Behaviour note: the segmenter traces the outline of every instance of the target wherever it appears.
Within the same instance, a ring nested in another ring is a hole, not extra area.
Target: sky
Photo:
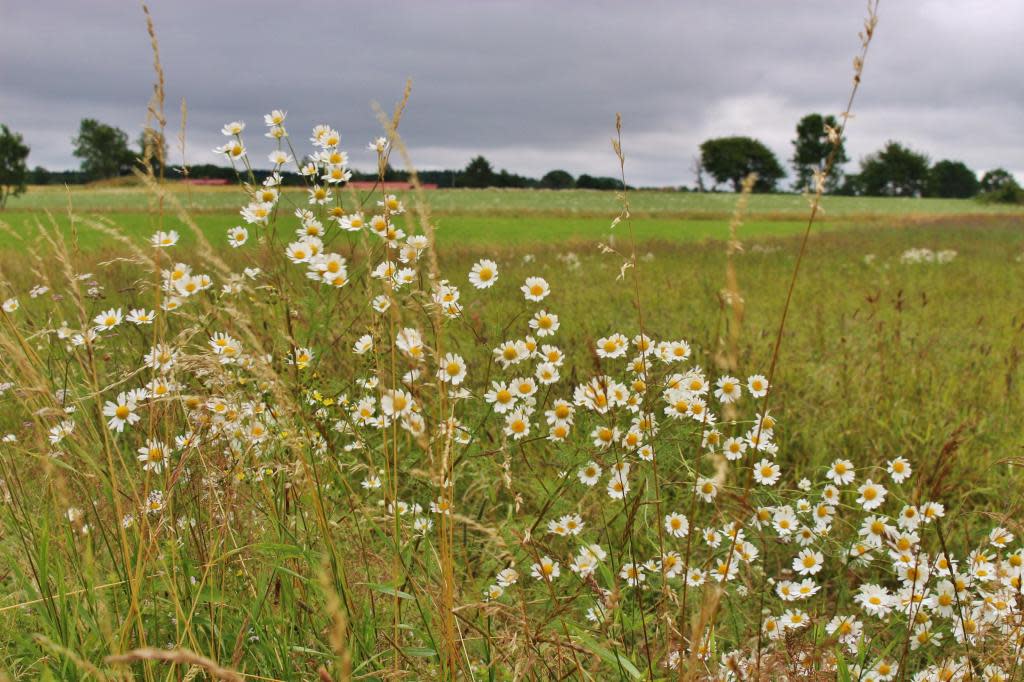
[[[370,103],[392,108],[410,77],[413,94],[400,128],[417,168],[462,168],[473,155],[484,154],[496,167],[536,177],[557,167],[575,174],[617,175],[618,166],[610,145],[616,112],[622,112],[627,182],[633,185],[692,185],[692,167],[701,141],[715,136],[748,135],[762,139],[786,164],[797,120],[808,112],[840,113],[848,96],[866,5],[856,0],[698,0],[607,2],[600,0],[366,0],[362,1],[152,0],[152,9],[167,86],[168,138],[177,138],[182,97],[187,101],[186,161],[219,162],[212,149],[224,140],[219,130],[226,121],[245,120],[250,156],[263,166],[272,141],[263,137],[262,115],[277,107],[288,111],[287,127],[300,154],[306,152],[311,126],[326,122],[339,129],[354,168],[372,169],[366,143],[381,133]],[[847,133],[851,172],[859,159],[894,138],[931,157],[960,159],[979,172],[1001,165],[1024,180],[1024,83],[1019,70],[1024,60],[1024,2],[1017,0],[881,0],[877,30]],[[23,134],[32,149],[28,164],[57,169],[78,167],[71,144],[81,118],[90,117],[124,128],[134,140],[143,126],[153,81],[152,56],[141,5],[129,0],[0,0],[0,122]],[[172,148],[170,161],[180,164],[181,152]]]

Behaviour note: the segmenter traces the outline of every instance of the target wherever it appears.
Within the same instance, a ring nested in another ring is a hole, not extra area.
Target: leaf
[[[413,595],[395,588],[387,585],[370,583],[366,585],[373,590],[387,595],[397,597],[401,599],[411,600],[415,599]]]
[[[436,657],[437,653],[432,647],[406,647],[401,650],[405,655],[416,657]]]
[[[569,624],[566,624],[574,630],[577,637],[583,646],[617,669],[621,668],[635,680],[643,680],[644,676],[632,661],[617,652],[613,652],[602,646],[577,626]]]

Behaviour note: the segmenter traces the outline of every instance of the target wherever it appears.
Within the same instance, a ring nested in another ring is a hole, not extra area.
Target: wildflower
[[[621,357],[625,354],[628,349],[628,338],[621,334],[614,334],[610,336],[598,339],[596,343],[596,352],[599,357],[609,359]]]
[[[502,587],[507,588],[514,584],[518,581],[518,573],[514,568],[509,567],[498,572],[496,576],[496,583]]]
[[[645,581],[646,577],[642,567],[630,562],[623,564],[618,576],[625,579],[628,585],[632,586],[636,586]]]
[[[529,419],[525,411],[521,409],[517,409],[507,416],[504,433],[516,440],[520,440],[529,434],[530,426]]]
[[[579,478],[580,482],[589,487],[594,486],[599,480],[602,473],[602,468],[595,462],[592,461],[579,469],[576,476]]]
[[[5,300],[2,304],[2,310],[7,313],[12,313],[19,309],[19,304],[18,299],[13,297]]]
[[[248,230],[242,226],[236,226],[230,229],[229,229],[227,234],[229,243],[234,249],[242,246],[247,242],[249,235]]]
[[[613,471],[610,477],[607,488],[608,496],[612,499],[625,499],[630,490],[630,487],[626,471],[621,470],[617,471]]]
[[[144,506],[144,511],[151,514],[156,514],[163,510],[164,506],[164,496],[162,490],[154,490],[149,493]]]
[[[122,432],[126,424],[131,425],[139,421],[141,417],[134,411],[137,409],[136,401],[127,394],[123,392],[117,396],[116,401],[106,401],[103,410],[103,415],[109,418],[107,424],[110,429],[119,433]]]
[[[138,459],[142,464],[143,471],[152,471],[155,475],[161,472],[166,461],[167,454],[167,446],[160,441],[153,439],[148,439],[146,445],[138,449]]]
[[[558,316],[542,310],[534,315],[529,322],[529,327],[535,331],[538,336],[543,337],[552,335],[559,329],[559,321]]]
[[[159,231],[154,234],[149,242],[156,248],[164,248],[174,246],[179,241],[179,235],[176,231],[173,230],[169,231]]]
[[[885,488],[880,485],[874,483],[869,479],[864,484],[858,488],[859,496],[856,501],[866,510],[870,511],[875,509],[883,504],[887,492]]]
[[[772,486],[778,481],[781,475],[781,469],[778,465],[771,461],[766,459],[762,459],[754,466],[753,473],[754,479],[758,484]]]
[[[721,402],[725,404],[733,403],[740,399],[742,394],[741,385],[738,379],[730,376],[722,376],[716,383],[717,388],[714,393],[715,397]]]
[[[95,328],[96,331],[108,331],[121,323],[123,318],[122,309],[114,309],[112,308],[99,314],[94,318]]]
[[[752,397],[757,398],[763,397],[767,394],[768,388],[768,383],[767,378],[758,374],[748,377],[747,383],[747,387]]]
[[[791,534],[795,529],[797,525],[797,519],[795,513],[791,507],[783,506],[776,509],[772,519],[775,530],[781,535],[785,536]]]
[[[886,616],[891,610],[893,605],[893,598],[885,588],[874,584],[866,584],[861,586],[857,594],[854,599],[869,615],[880,617]]]
[[[155,311],[148,311],[142,308],[130,310],[125,319],[129,322],[138,325],[152,324],[155,319]]]
[[[814,575],[820,571],[824,562],[824,558],[821,552],[816,552],[808,549],[804,549],[793,559],[792,566],[794,571],[800,575]]]
[[[312,350],[306,347],[300,347],[295,349],[289,358],[289,363],[294,365],[301,370],[307,368],[312,361],[314,357]]]
[[[532,564],[531,569],[531,576],[539,580],[544,580],[549,582],[560,576],[560,568],[558,563],[554,561],[548,556],[544,556],[536,563]]]
[[[677,513],[673,513],[665,516],[665,528],[668,533],[674,537],[678,538],[682,538],[687,536],[689,532],[689,524],[687,519],[684,515]]]
[[[837,485],[847,485],[853,482],[855,477],[855,470],[853,464],[849,460],[841,459],[836,459],[831,465],[825,476]]]
[[[447,353],[440,363],[440,367],[437,372],[438,377],[442,382],[450,383],[454,386],[460,385],[466,376],[466,364],[461,356],[451,353]]]
[[[526,299],[535,302],[540,302],[550,294],[550,288],[547,282],[543,278],[537,277],[528,277],[521,289]]]
[[[697,480],[695,491],[697,495],[701,497],[706,502],[712,502],[718,493],[718,484],[712,479],[700,477]]]
[[[902,483],[910,476],[912,472],[910,463],[904,457],[898,457],[887,462],[887,471],[894,482],[898,484]]]
[[[726,440],[723,445],[722,451],[726,458],[731,461],[735,461],[741,459],[747,448],[747,442],[741,438],[731,437]]]

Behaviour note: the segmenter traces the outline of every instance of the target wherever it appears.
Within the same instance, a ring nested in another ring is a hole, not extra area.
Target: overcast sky
[[[420,168],[460,167],[480,152],[499,167],[534,176],[559,167],[576,174],[614,175],[618,169],[609,144],[616,112],[623,112],[627,179],[632,184],[678,185],[692,182],[691,164],[702,139],[740,133],[761,138],[784,160],[789,159],[795,122],[807,112],[839,113],[846,100],[865,5],[857,0],[822,0],[625,2],[449,0],[326,2],[247,0],[153,0],[152,6],[167,82],[169,127],[177,132],[181,97],[188,99],[188,161],[214,161],[222,123],[240,118],[249,124],[249,153],[260,161],[271,148],[263,133],[262,115],[274,107],[288,110],[288,129],[304,152],[312,124],[326,121],[339,129],[356,168],[371,168],[366,142],[380,132],[369,103],[392,107],[409,76],[414,92],[401,129]],[[1019,0],[881,0],[879,25],[848,131],[848,150],[855,161],[891,138],[901,140],[932,157],[960,159],[980,171],[1001,165],[1024,177],[1023,1]],[[31,147],[30,166],[77,168],[70,144],[81,117],[97,118],[139,135],[152,86],[151,54],[141,6],[128,0],[0,0],[0,121],[23,134]]]

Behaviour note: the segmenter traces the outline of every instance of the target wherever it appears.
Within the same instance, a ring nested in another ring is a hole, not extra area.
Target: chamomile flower
[[[457,386],[462,383],[466,376],[467,371],[465,362],[461,356],[452,353],[448,353],[441,359],[437,373],[438,378],[443,382]]]
[[[873,482],[870,478],[865,483],[858,488],[859,496],[856,501],[866,510],[870,511],[876,509],[883,504],[887,493],[886,489],[882,486]]]
[[[751,375],[747,380],[747,388],[752,397],[757,398],[764,397],[767,393],[769,388],[767,378],[759,374]]]
[[[95,316],[94,321],[96,331],[108,331],[121,324],[123,317],[122,309],[115,309],[111,308]]]
[[[179,235],[176,231],[173,230],[169,231],[159,231],[154,234],[150,241],[151,245],[156,248],[165,248],[173,246],[177,244],[179,240]]]
[[[558,563],[547,556],[545,556],[531,566],[531,576],[537,579],[550,582],[559,577],[560,573],[560,568]]]
[[[793,559],[792,564],[793,570],[800,575],[814,575],[820,571],[824,563],[824,557],[822,553],[808,549],[804,549]]]
[[[559,328],[559,320],[558,316],[541,309],[534,315],[529,322],[529,327],[540,337],[552,336]]]
[[[145,325],[152,324],[155,319],[155,311],[148,311],[143,308],[137,308],[129,311],[125,318],[129,322],[138,325]]]
[[[826,474],[826,478],[832,481],[837,485],[847,485],[853,482],[855,478],[855,469],[851,461],[843,459],[834,460]]]
[[[137,404],[134,398],[128,393],[121,392],[114,401],[106,401],[103,410],[103,415],[109,418],[107,424],[109,429],[118,433],[122,433],[125,425],[133,425],[142,418],[136,413]]]
[[[734,377],[728,376],[723,376],[718,379],[714,394],[717,399],[724,404],[729,404],[738,401],[742,395],[741,382]]]
[[[689,524],[687,518],[683,515],[679,513],[672,513],[665,516],[664,526],[667,532],[674,537],[678,538],[682,538],[687,536],[689,532]]]
[[[902,483],[910,477],[912,473],[912,469],[909,461],[902,457],[897,457],[887,462],[887,471],[894,482],[898,484]]]
[[[550,288],[546,280],[540,277],[528,277],[521,289],[526,299],[535,302],[540,302],[550,294]]]
[[[767,459],[762,459],[754,466],[753,471],[754,480],[759,484],[763,485],[772,486],[778,481],[781,476],[781,469],[779,465]]]
[[[242,226],[236,226],[230,229],[229,228],[227,235],[229,244],[233,248],[237,248],[243,246],[248,241],[249,235],[248,230]]]
[[[148,439],[145,445],[138,449],[138,461],[142,463],[143,470],[157,474],[161,472],[165,466],[168,455],[168,448],[163,442],[153,439]]]
[[[701,477],[697,479],[695,491],[698,496],[706,502],[711,503],[717,495],[719,490],[718,485],[715,480],[708,478]]]
[[[581,483],[591,488],[598,483],[602,473],[602,468],[595,462],[591,461],[578,470],[577,476]]]

